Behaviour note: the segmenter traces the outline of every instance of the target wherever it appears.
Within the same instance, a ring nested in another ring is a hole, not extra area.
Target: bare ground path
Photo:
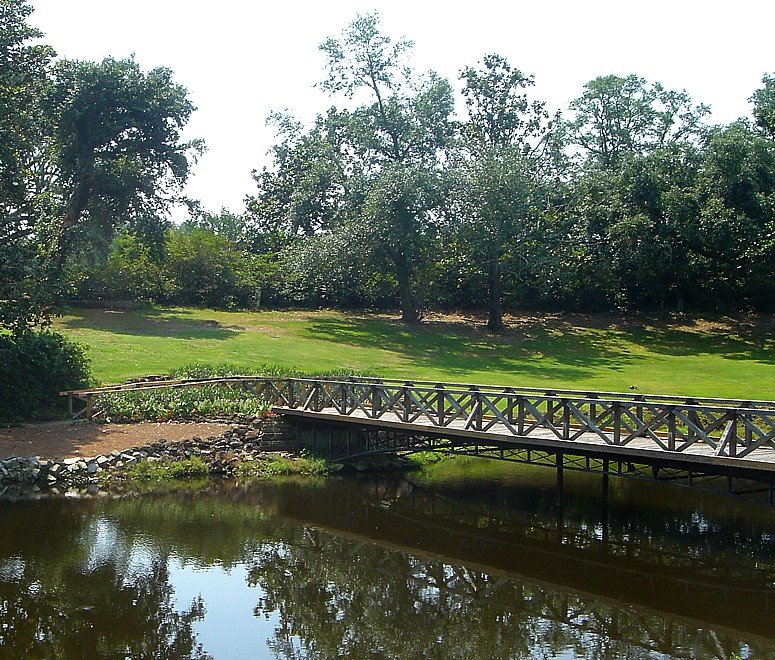
[[[107,454],[115,450],[119,451],[164,439],[174,441],[200,436],[205,437],[218,435],[230,426],[216,423],[152,423],[146,422],[131,424],[102,424],[66,421],[22,426],[13,428],[0,428],[0,460],[14,456],[37,456],[41,458],[59,460],[70,457],[90,457]]]

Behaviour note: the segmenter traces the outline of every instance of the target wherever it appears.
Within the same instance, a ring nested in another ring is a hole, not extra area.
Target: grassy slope
[[[56,327],[87,347],[95,376],[104,383],[122,381],[128,377],[163,372],[189,363],[228,363],[243,367],[275,365],[309,371],[347,368],[375,375],[432,380],[625,391],[634,385],[637,391],[775,400],[775,343],[771,319],[759,319],[755,325],[727,321],[714,324],[683,319],[637,322],[605,317],[554,316],[514,319],[508,332],[498,336],[488,335],[480,325],[439,319],[411,329],[386,316],[348,315],[332,311],[232,313],[190,309],[168,309],[141,311],[78,310],[57,321]]]

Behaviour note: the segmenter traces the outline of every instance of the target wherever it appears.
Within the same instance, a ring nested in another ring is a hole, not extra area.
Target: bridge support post
[[[601,513],[602,535],[603,542],[607,542],[609,538],[609,458],[603,459],[602,486],[602,509]]]
[[[564,498],[563,496],[564,486],[564,457],[563,453],[559,452],[556,455],[557,484],[556,497],[556,502],[558,509],[562,510]]]

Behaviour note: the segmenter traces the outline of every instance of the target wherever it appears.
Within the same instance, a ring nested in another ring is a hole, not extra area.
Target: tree
[[[608,75],[596,78],[584,85],[584,93],[570,104],[575,117],[569,124],[571,140],[583,150],[594,165],[607,169],[616,169],[627,156],[645,154],[668,143],[691,139],[701,134],[703,117],[711,111],[704,104],[694,105],[690,96],[684,91],[667,90],[660,83],[648,84],[646,80],[635,75],[625,76]]]
[[[55,66],[49,109],[55,137],[53,162],[55,205],[54,210],[62,230],[71,229],[83,221],[95,223],[114,223],[118,220],[140,229],[165,214],[171,204],[180,200],[180,193],[189,173],[190,158],[196,156],[204,146],[199,141],[181,142],[181,132],[194,109],[184,88],[172,81],[172,72],[165,68],[157,68],[145,73],[133,59],[116,60],[108,58],[99,63],[64,60]]]
[[[247,213],[254,221],[257,236],[261,236],[264,243],[274,244],[276,249],[289,243],[295,238],[330,231],[337,223],[341,214],[345,189],[344,165],[335,128],[343,114],[332,109],[326,117],[319,117],[312,130],[305,131],[300,122],[283,113],[272,113],[267,123],[276,126],[281,141],[272,148],[273,167],[252,172],[259,193],[246,199]]]
[[[775,74],[764,74],[762,79],[763,87],[755,91],[749,100],[754,104],[754,108],[753,112],[756,124],[763,133],[773,139],[775,139]]]
[[[366,102],[349,113],[338,115],[344,140],[340,153],[347,154],[354,186],[363,191],[364,209],[359,221],[365,223],[369,229],[371,249],[385,253],[397,281],[403,321],[410,323],[418,320],[422,303],[417,294],[423,260],[422,253],[433,243],[438,212],[438,195],[430,194],[440,170],[439,153],[451,139],[454,127],[449,118],[454,108],[450,85],[432,72],[423,77],[414,77],[404,60],[413,43],[405,40],[394,41],[379,31],[378,15],[358,15],[339,38],[329,38],[320,46],[327,58],[327,76],[321,86],[331,94],[342,93],[349,99],[365,98]]]
[[[2,60],[0,64],[0,100],[7,123],[1,127],[0,252],[11,268],[2,268],[0,324],[21,331],[46,319],[62,291],[64,263],[79,239],[94,237],[96,231],[107,235],[106,245],[117,228],[125,227],[141,233],[163,234],[165,214],[170,205],[178,200],[189,171],[190,159],[202,151],[201,141],[181,142],[181,131],[193,110],[185,89],[172,81],[172,72],[161,67],[144,73],[133,59],[117,60],[109,58],[99,63],[62,60],[50,68],[51,49],[27,43],[41,34],[24,23],[31,11],[25,0],[13,0],[3,5]]]
[[[260,266],[224,237],[203,229],[170,229],[165,246],[166,254],[164,269],[173,289],[171,296],[178,302],[214,308],[245,307],[254,307],[260,284],[255,271]]]
[[[26,24],[26,20],[33,10],[25,0],[5,0],[0,11],[0,126],[0,247],[9,244],[13,236],[25,231],[34,212],[27,204],[30,187],[34,185],[36,171],[33,157],[42,141],[46,129],[41,101],[47,87],[49,66],[55,52],[48,46],[28,43],[43,36],[41,32]]]
[[[548,115],[542,102],[529,100],[525,90],[534,84],[533,78],[510,66],[505,59],[497,55],[486,55],[479,69],[468,67],[459,75],[464,82],[463,91],[469,118],[463,128],[468,157],[462,163],[458,196],[462,202],[460,227],[476,261],[486,265],[488,294],[488,330],[497,331],[503,327],[501,281],[504,262],[509,252],[520,250],[525,242],[536,233],[545,197],[542,180],[546,154],[542,149],[549,127],[546,122]]]
[[[41,171],[36,156],[40,153],[48,128],[44,119],[42,100],[48,84],[48,72],[54,53],[50,47],[32,42],[43,35],[25,22],[32,11],[26,0],[6,0],[0,7],[0,326],[20,330],[26,327],[28,319],[37,319],[44,309],[41,301],[30,295],[30,283],[35,281],[35,266],[39,253],[37,246],[23,240],[14,240],[29,234],[38,210],[33,192],[40,183]]]
[[[757,309],[775,309],[775,289],[772,278],[775,267],[775,142],[753,131],[747,122],[739,121],[728,126],[714,129],[705,148],[694,191],[696,211],[685,219],[684,232],[689,248],[703,267],[703,276],[697,280],[709,293],[715,303],[721,301],[733,306],[745,304]]]

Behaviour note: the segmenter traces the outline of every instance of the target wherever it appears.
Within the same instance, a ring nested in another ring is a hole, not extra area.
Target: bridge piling
[[[564,456],[561,452],[557,452],[555,459],[557,476],[556,502],[558,509],[562,509],[564,501]]]

